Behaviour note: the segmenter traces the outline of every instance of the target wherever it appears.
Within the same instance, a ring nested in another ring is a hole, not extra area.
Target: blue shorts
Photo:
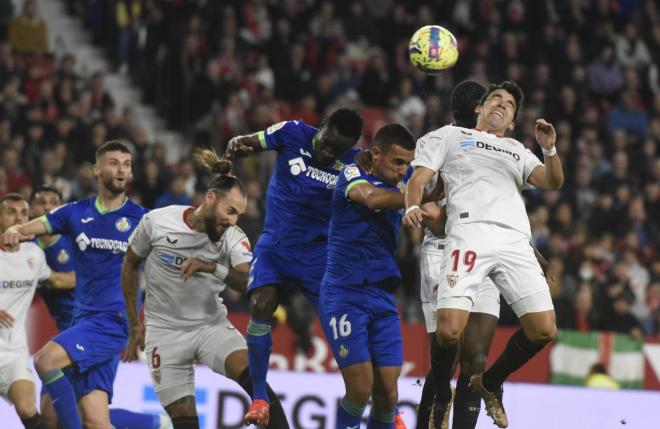
[[[327,339],[332,348],[334,356],[340,368],[364,362],[371,362],[376,367],[402,367],[402,338],[400,328],[400,320],[395,300],[392,293],[373,285],[343,286],[328,285],[324,283],[321,287],[320,304],[320,320]]]
[[[248,294],[255,289],[269,285],[300,288],[307,298],[314,306],[318,307],[319,288],[325,271],[327,242],[319,242],[303,247],[297,247],[293,248],[262,246],[257,245],[254,250],[248,284]]]
[[[120,354],[127,345],[128,335],[128,328],[123,314],[112,312],[98,313],[80,320],[74,320],[73,326],[57,335],[53,340],[65,349],[75,364],[70,373],[69,378],[79,399],[94,390],[101,390],[107,392],[111,400],[113,389],[113,385],[118,366]]]

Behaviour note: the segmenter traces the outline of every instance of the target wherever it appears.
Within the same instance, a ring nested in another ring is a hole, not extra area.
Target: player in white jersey
[[[445,382],[437,390],[447,405],[451,399],[450,370],[456,355],[458,342],[466,325],[479,288],[485,278],[490,277],[519,318],[522,328],[512,337],[503,353],[489,370],[471,378],[470,384],[484,399],[488,413],[499,427],[507,427],[508,421],[501,402],[501,387],[506,377],[525,363],[554,338],[556,331],[554,310],[547,283],[530,243],[531,231],[520,191],[528,185],[543,189],[559,189],[563,183],[563,170],[555,148],[556,135],[553,126],[542,119],[536,121],[536,139],[543,149],[545,164],[516,140],[503,137],[505,132],[512,129],[523,98],[522,91],[514,82],[507,81],[499,85],[492,85],[477,108],[477,129],[472,130],[453,126],[443,127],[426,135],[419,140],[414,165],[416,169],[406,197],[407,208],[404,220],[407,225],[420,226],[424,214],[419,207],[424,187],[438,170],[444,182],[447,198],[447,225],[448,241],[442,261],[438,290],[436,335],[441,347],[440,357],[446,369]]]
[[[0,396],[14,405],[17,413],[26,429],[46,429],[47,427],[36,407],[36,395],[29,355],[26,328],[27,313],[39,282],[46,282],[49,287],[66,289],[75,287],[75,277],[67,273],[53,273],[48,266],[44,253],[38,245],[32,242],[27,242],[12,246],[5,246],[0,251]],[[0,228],[2,233],[11,226],[23,224],[28,221],[29,206],[26,200],[19,194],[6,194],[0,198]]]
[[[227,318],[227,311],[219,295],[227,286],[241,293],[245,293],[252,256],[250,243],[241,229],[236,226],[239,216],[245,212],[247,201],[244,188],[237,178],[229,174],[231,163],[218,158],[214,152],[207,150],[195,153],[196,160],[219,174],[210,184],[201,207],[171,206],[152,211],[144,216],[129,240],[129,246],[123,265],[122,282],[130,327],[130,337],[126,360],[137,358],[137,348],[146,349],[153,385],[162,405],[171,417],[174,429],[199,429],[194,394],[194,361],[199,360],[216,372],[236,381],[251,395],[246,341]],[[146,290],[145,307],[146,336],[137,312],[138,266],[145,259]],[[277,396],[269,389],[271,411],[270,428],[289,428]]]

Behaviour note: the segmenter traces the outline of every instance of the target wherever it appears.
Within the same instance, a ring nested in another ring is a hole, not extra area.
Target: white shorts
[[[470,311],[475,304],[480,290],[485,279],[490,278],[504,298],[514,311],[518,317],[531,312],[547,311],[554,309],[547,282],[541,267],[536,258],[528,237],[523,233],[494,224],[484,223],[472,223],[454,225],[449,234],[442,261],[440,273],[440,283],[438,289],[437,308],[456,308]]]
[[[420,258],[420,295],[427,333],[431,333],[436,332],[437,328],[436,317],[438,284],[440,283],[440,271],[443,254],[438,252],[431,253],[422,251]],[[477,313],[484,313],[492,315],[499,319],[500,305],[500,295],[499,291],[490,279],[486,278],[483,283],[482,287],[478,288],[476,299],[470,311]]]
[[[200,361],[217,373],[225,375],[225,360],[234,351],[248,349],[245,339],[227,319],[224,318],[212,324],[188,331],[179,330],[149,326],[146,331],[145,346],[148,363],[154,388],[163,407],[185,396],[194,396],[194,360]]]
[[[27,348],[20,350],[12,350],[0,349],[0,397],[9,402],[8,394],[10,388],[13,383],[19,380],[27,380],[34,383],[34,379]]]

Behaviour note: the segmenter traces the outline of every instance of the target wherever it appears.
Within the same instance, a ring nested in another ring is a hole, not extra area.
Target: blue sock
[[[359,429],[362,415],[365,407],[361,407],[358,405],[353,403],[345,397],[341,399],[341,400],[337,409],[336,422],[336,429]]]
[[[388,412],[379,412],[372,406],[370,414],[367,425],[367,429],[394,429],[394,420],[395,416],[398,412],[398,408],[395,408],[395,410]]]
[[[272,345],[271,325],[269,322],[251,319],[247,328],[247,342],[248,348],[249,370],[251,380],[253,388],[253,400],[260,399],[269,402],[266,385],[266,381]]]
[[[110,409],[110,416],[111,424],[117,429],[158,429],[160,426],[160,415],[140,413],[130,411],[122,409]]]
[[[77,401],[72,385],[64,375],[61,369],[57,369],[43,374],[38,374],[50,396],[53,404],[62,426],[67,429],[82,429],[82,425],[80,416],[78,412]]]

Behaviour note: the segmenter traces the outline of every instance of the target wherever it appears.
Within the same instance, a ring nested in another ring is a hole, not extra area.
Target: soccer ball
[[[411,38],[409,44],[409,55],[411,63],[417,68],[426,73],[431,74],[436,74],[453,66],[456,62],[458,58],[457,40],[452,33],[443,27],[435,25],[429,25],[421,28],[416,31]]]

